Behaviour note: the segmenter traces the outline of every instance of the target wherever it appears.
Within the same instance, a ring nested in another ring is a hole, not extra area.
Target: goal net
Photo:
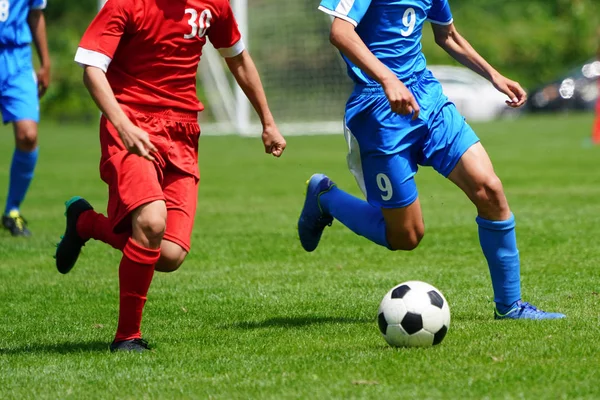
[[[239,23],[246,44],[258,68],[273,114],[283,134],[312,134],[341,132],[344,104],[351,90],[351,84],[346,75],[345,64],[333,46],[329,43],[330,17],[317,10],[318,1],[260,0],[232,0],[231,3]],[[201,77],[199,95],[207,107],[200,117],[205,133],[236,133],[244,135],[255,135],[261,133],[258,119],[242,93],[233,80],[219,54],[208,44],[200,66]]]
[[[345,64],[329,41],[331,17],[317,10],[318,1],[265,0],[231,0],[231,4],[239,24],[244,40],[258,68],[269,102],[270,108],[283,135],[334,133],[342,132],[342,123],[344,104],[351,90],[350,80],[346,76]],[[210,44],[204,47],[203,59],[200,65],[200,83],[198,87],[199,96],[207,109],[199,115],[204,134],[224,134],[257,135],[261,133],[259,121],[243,93],[234,81],[221,56]],[[98,8],[102,7],[106,0],[98,0]]]

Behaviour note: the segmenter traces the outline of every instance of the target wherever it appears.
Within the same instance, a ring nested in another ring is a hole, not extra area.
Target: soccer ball
[[[427,283],[418,281],[409,281],[400,284],[391,289],[384,297],[380,304],[378,312],[378,326],[387,343],[395,347],[426,347],[439,344],[447,333],[450,323],[450,311],[447,301],[439,290]]]

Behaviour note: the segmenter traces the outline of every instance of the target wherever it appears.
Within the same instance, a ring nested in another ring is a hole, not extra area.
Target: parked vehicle
[[[500,117],[515,116],[519,111],[508,107],[505,102],[508,98],[503,94],[497,91],[491,83],[476,73],[464,67],[439,65],[428,66],[428,68],[440,82],[444,92],[468,121],[489,121]]]
[[[532,112],[546,112],[576,110],[584,111],[593,110],[599,94],[598,79],[600,79],[600,61],[592,59],[580,66],[571,70],[566,74],[555,80],[539,87],[532,91],[529,96],[528,110]]]

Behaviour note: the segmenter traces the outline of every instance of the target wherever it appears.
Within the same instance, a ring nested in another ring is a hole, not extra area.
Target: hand
[[[413,113],[412,120],[416,120],[418,118],[420,111],[420,107],[412,94],[398,78],[394,76],[394,77],[382,82],[382,86],[391,108],[392,112],[402,115],[409,115]]]
[[[286,147],[286,142],[282,135],[280,134],[279,130],[275,124],[270,125],[263,126],[262,140],[267,154],[271,154],[276,157],[280,157],[285,149]]]
[[[496,89],[509,97],[509,100],[505,100],[507,105],[513,108],[517,108],[522,106],[526,102],[527,98],[527,94],[518,82],[513,81],[501,75],[493,79],[492,82]]]
[[[157,152],[157,150],[150,140],[147,132],[130,123],[124,128],[118,130],[119,134],[124,145],[129,152],[137,155],[154,162],[154,157],[150,154],[153,152]]]
[[[42,67],[37,71],[36,76],[37,76],[38,94],[39,98],[43,97],[49,85],[50,79],[50,68],[48,67]]]

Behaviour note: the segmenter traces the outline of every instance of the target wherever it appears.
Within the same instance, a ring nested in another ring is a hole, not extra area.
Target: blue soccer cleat
[[[303,248],[308,252],[314,251],[318,245],[324,229],[333,223],[333,217],[322,210],[318,197],[332,189],[335,185],[328,177],[323,174],[313,174],[307,182],[306,196],[303,208],[298,221],[298,230],[299,238]]]
[[[567,317],[563,314],[559,313],[552,313],[543,311],[538,309],[534,306],[529,303],[518,300],[515,304],[509,311],[504,314],[498,312],[497,308],[495,308],[495,319],[524,319],[533,320],[556,319],[561,319]]]

